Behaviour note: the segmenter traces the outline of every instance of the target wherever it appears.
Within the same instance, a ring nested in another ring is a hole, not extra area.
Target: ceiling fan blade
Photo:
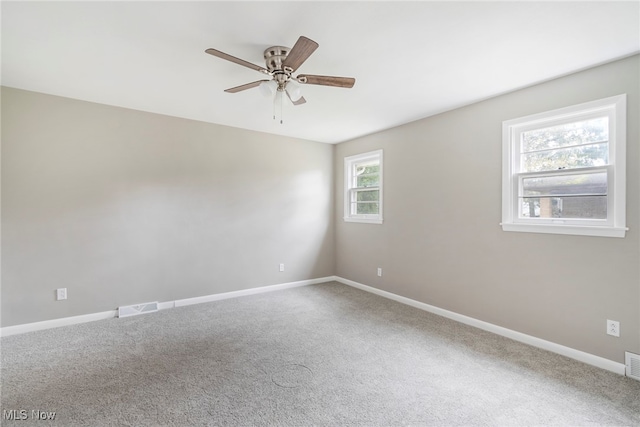
[[[298,100],[294,101],[292,99],[288,91],[285,91],[287,95],[287,96],[294,106],[295,105],[301,105],[305,103],[306,103],[306,101],[304,97],[300,97]]]
[[[301,35],[285,59],[282,64],[283,69],[286,69],[290,72],[295,71],[319,46],[317,42]]]
[[[225,92],[231,93],[235,93],[252,88],[259,86],[262,82],[267,82],[270,80],[260,80],[254,82],[231,88],[225,90]]]
[[[210,48],[205,50],[205,52],[212,55],[235,63],[255,70],[269,75],[269,71],[263,67],[256,65],[233,56],[217,50],[212,48]]]
[[[306,75],[298,75],[296,78],[297,81],[304,84],[309,84],[331,86],[346,88],[352,88],[355,83],[355,78],[340,77],[330,76]]]

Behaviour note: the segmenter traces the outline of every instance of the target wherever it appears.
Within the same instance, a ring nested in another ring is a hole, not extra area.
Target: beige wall
[[[333,177],[333,146],[85,102],[2,87],[2,327],[109,310],[119,306],[150,301],[166,301],[327,276],[334,274]],[[54,289],[68,287],[69,300],[55,302]],[[278,263],[285,263],[285,273],[278,272]]]
[[[624,363],[624,350],[640,353],[640,239],[639,182],[640,158],[638,125],[639,109],[639,56],[626,59],[338,145],[335,152],[336,190],[336,275],[540,338]],[[625,239],[507,232],[501,231],[501,124],[506,120],[622,93],[628,94],[627,187],[627,224],[630,229]],[[347,223],[343,222],[343,157],[380,148],[384,149],[384,225]],[[621,338],[614,338],[605,334],[606,319],[621,321]],[[376,277],[376,267],[383,267],[384,277]]]

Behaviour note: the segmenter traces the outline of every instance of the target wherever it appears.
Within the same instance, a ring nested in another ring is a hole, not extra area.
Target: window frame
[[[558,109],[504,121],[502,127],[503,150],[502,169],[502,220],[501,224],[503,231],[561,234],[624,238],[626,231],[626,149],[626,93],[606,98]],[[523,132],[605,116],[609,116],[608,164],[601,166],[597,166],[536,172],[520,172],[520,136]],[[598,171],[606,172],[608,185],[607,196],[607,218],[603,220],[594,219],[528,218],[520,216],[520,197],[523,179],[529,177],[559,176],[584,173],[593,173]]]
[[[343,218],[345,222],[352,222],[378,224],[383,224],[383,149],[368,152],[350,156],[344,158],[344,216]],[[359,188],[354,185],[355,181],[355,177],[352,172],[354,164],[366,162],[370,160],[377,160],[379,163],[379,183],[377,187],[368,187]],[[369,191],[376,189],[379,191],[379,209],[377,214],[360,214],[352,213],[351,209],[352,203],[352,197],[359,192],[364,191],[365,188]]]

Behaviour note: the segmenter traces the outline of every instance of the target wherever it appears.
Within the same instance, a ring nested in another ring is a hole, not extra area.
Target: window
[[[381,149],[373,152],[366,153],[345,158],[345,211],[344,220],[350,222],[360,222],[382,224],[382,206],[383,158],[383,153]]]
[[[502,229],[508,231],[551,233],[614,237],[625,237],[625,195],[626,94],[503,122],[503,162]]]

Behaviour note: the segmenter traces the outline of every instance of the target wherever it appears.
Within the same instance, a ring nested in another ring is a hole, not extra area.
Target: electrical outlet
[[[60,301],[61,300],[66,300],[67,298],[67,288],[60,288],[56,290],[56,300]]]
[[[612,336],[619,337],[620,335],[620,325],[619,321],[607,320],[607,334]]]
[[[378,277],[382,277],[382,268],[377,268],[377,275]]]
[[[279,266],[279,270],[280,272],[284,272],[285,270],[285,268],[284,263],[280,263]]]

